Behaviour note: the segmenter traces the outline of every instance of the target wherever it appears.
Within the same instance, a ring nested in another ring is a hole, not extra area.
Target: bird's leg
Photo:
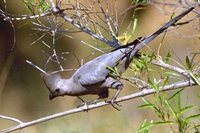
[[[82,102],[82,103],[86,103],[85,102],[81,97],[77,96]]]
[[[103,98],[98,98],[92,101],[88,102],[89,104],[89,105],[98,103],[99,102],[103,100]]]
[[[82,97],[76,96],[83,102],[81,104],[77,106],[77,108],[84,107],[85,107],[84,111],[88,112],[89,108],[88,110],[88,105],[90,105],[81,98]]]
[[[86,109],[83,111],[88,111],[88,106],[92,104],[96,104],[97,103],[103,99],[108,97],[109,93],[107,89],[98,94],[99,96],[99,98],[88,102],[85,102],[81,97],[77,96],[82,102],[78,107],[77,105],[77,108],[81,107],[86,106]]]
[[[122,87],[121,87],[119,88],[118,88],[117,92],[115,94],[112,99],[107,101],[107,103],[111,104],[116,110],[120,111],[120,109],[114,105],[116,104],[116,105],[121,107],[121,105],[116,102],[116,100],[122,89]]]
[[[121,107],[121,105],[119,105],[116,101],[117,98],[121,91],[123,87],[123,85],[119,80],[113,79],[114,81],[113,83],[112,81],[111,88],[117,89],[117,91],[113,97],[112,98],[112,99],[107,101],[107,103],[111,104],[113,107],[119,111],[120,109],[119,108],[114,105],[116,105]]]
[[[99,98],[88,102],[83,101],[79,96],[78,98],[83,102],[81,104],[77,106],[77,108],[84,107],[85,107],[84,111],[88,112],[89,110],[88,106],[94,104],[95,104],[103,100],[103,98]]]
[[[111,104],[115,104],[114,103],[118,105],[118,106],[122,106],[116,102],[116,100],[122,89],[122,87],[120,87],[120,89],[119,87],[117,91],[111,100]]]

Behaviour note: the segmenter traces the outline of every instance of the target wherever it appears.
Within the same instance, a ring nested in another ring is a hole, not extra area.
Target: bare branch
[[[99,4],[101,10],[104,15],[105,19],[110,31],[111,36],[112,34],[113,40],[113,41],[117,41],[115,33],[117,32],[114,32],[110,22],[111,18],[108,16],[107,12],[105,12],[103,7],[102,6],[100,2],[100,0],[97,0]],[[117,30],[116,29],[116,31],[117,31]]]
[[[19,123],[19,124],[23,124],[23,122],[18,119],[15,118],[2,115],[0,115],[0,118],[13,121]]]
[[[152,60],[152,64],[165,68],[169,69],[178,73],[179,73],[184,76],[188,78],[189,74],[189,72],[185,70],[175,66],[168,64],[162,61],[164,60],[160,59],[157,59],[159,60]]]
[[[32,61],[26,60],[27,63],[35,68],[41,72],[46,74],[47,72],[36,65],[31,62]]]
[[[65,14],[64,12],[61,12],[60,15],[63,19],[70,23],[77,28],[86,33],[99,40],[111,46],[112,47],[116,47],[116,43],[106,39],[106,38],[94,32],[90,29],[89,28],[89,27],[82,26],[81,24],[76,22]],[[117,45],[119,45],[118,43]]]
[[[50,0],[51,6],[53,10],[56,9],[56,4],[55,6],[54,0]]]
[[[51,115],[38,119],[28,122],[24,122],[24,123],[20,121],[20,124],[16,126],[9,128],[1,130],[1,132],[0,133],[7,133],[11,132],[28,127],[44,122],[57,118],[73,114],[86,111],[90,111],[89,110],[101,107],[108,105],[109,105],[109,103],[105,101],[101,102],[99,102],[94,104],[82,106],[78,108],[73,109],[59,113]],[[116,100],[116,104],[117,103],[133,99],[150,95],[156,93],[158,93],[158,91],[154,89],[150,88],[146,89],[143,89],[142,91],[125,96],[117,98]],[[197,85],[194,81],[179,81],[181,82],[176,82],[172,84],[168,85],[164,86],[166,87],[161,87],[159,88],[159,92],[161,92],[173,90],[185,87]],[[10,118],[10,120],[14,121],[14,118]],[[200,78],[198,79],[199,81],[200,79]],[[7,118],[5,117],[4,117],[5,119]],[[19,121],[18,119],[17,121]]]
[[[55,56],[57,64],[59,65],[60,69],[60,70],[64,70],[61,64],[59,59],[58,58],[58,57],[55,45],[56,45],[55,42],[55,32],[57,31],[53,30],[52,31],[53,44],[52,42],[53,46],[53,56]]]

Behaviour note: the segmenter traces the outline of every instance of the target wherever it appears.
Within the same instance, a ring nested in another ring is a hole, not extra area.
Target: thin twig
[[[17,20],[17,21],[31,19],[36,19],[40,17],[44,17],[49,16],[53,13],[51,12],[45,12],[47,13],[32,15],[21,15],[18,17],[7,16],[3,19],[6,21]]]
[[[55,41],[55,37],[56,29],[54,30],[52,30],[52,36],[53,40],[52,45],[53,43],[53,56],[55,56],[56,60],[56,62],[60,68],[60,70],[63,70],[63,68],[61,64],[59,59],[58,58],[57,51],[56,50],[56,46],[54,45],[56,45]]]
[[[0,115],[0,118],[10,120],[16,122],[20,124],[23,124],[23,122],[18,119],[15,118],[2,115]]]
[[[152,64],[162,67],[166,68],[181,74],[181,75],[185,75],[183,76],[187,77],[189,76],[189,72],[188,71],[175,66],[168,64],[162,61],[164,60],[160,59],[158,60],[152,60]]]
[[[54,0],[50,0],[51,6],[51,8],[54,13],[58,12],[58,8],[57,10],[55,3],[54,2]]]
[[[115,33],[112,28],[110,21],[111,18],[108,16],[107,12],[105,12],[103,7],[102,6],[100,2],[100,0],[97,0],[100,8],[103,14],[104,14],[105,20],[107,24],[110,31],[110,33],[112,36],[114,40],[116,40],[116,36]]]
[[[61,12],[60,15],[63,19],[70,23],[77,28],[86,33],[90,35],[98,40],[99,40],[111,46],[112,47],[116,47],[116,43],[107,39],[104,37],[94,32],[88,27],[86,27],[82,25],[81,24],[76,22],[71,18],[67,16],[64,12]],[[120,46],[119,43],[118,45]]]

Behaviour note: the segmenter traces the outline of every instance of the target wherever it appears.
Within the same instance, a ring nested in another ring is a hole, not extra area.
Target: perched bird
[[[77,70],[69,79],[65,79],[61,78],[58,74],[49,74],[45,72],[42,73],[42,77],[44,81],[45,84],[49,90],[50,94],[49,93],[49,98],[52,99],[59,96],[69,95],[70,96],[79,96],[83,95],[92,94],[98,95],[100,99],[108,97],[109,93],[108,88],[112,88],[117,90],[116,94],[113,97],[109,103],[114,104],[115,101],[123,87],[123,83],[119,79],[109,75],[110,71],[110,70],[106,69],[109,67],[114,68],[112,67],[117,67],[119,73],[122,73],[127,69],[133,58],[137,53],[137,52],[169,27],[176,23],[176,22],[187,14],[195,8],[191,7],[179,15],[172,19],[159,29],[155,32],[149,36],[137,40],[125,46],[119,47],[112,51],[104,54],[86,63]]]

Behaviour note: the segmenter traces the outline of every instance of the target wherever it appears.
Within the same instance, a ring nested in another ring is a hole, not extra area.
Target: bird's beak
[[[55,98],[55,97],[51,92],[49,95],[49,99],[51,100]]]

